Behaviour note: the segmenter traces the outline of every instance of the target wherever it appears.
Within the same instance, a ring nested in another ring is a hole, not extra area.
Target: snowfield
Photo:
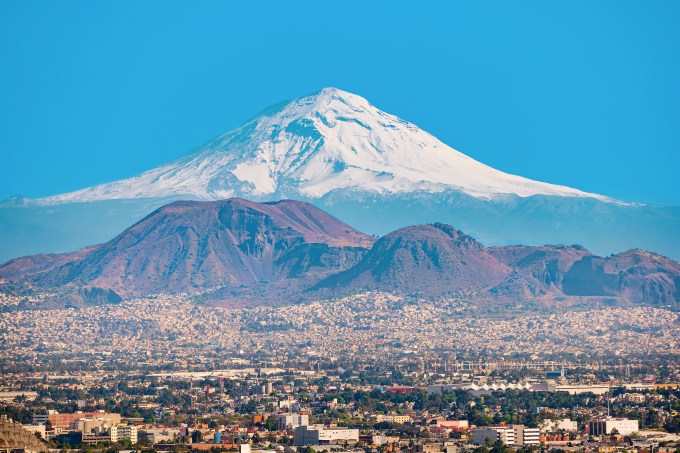
[[[418,192],[438,193],[455,190],[480,199],[492,199],[500,195],[513,194],[522,197],[541,195],[594,198],[603,201],[614,201],[606,197],[563,186],[540,182],[496,170],[457,151],[415,125],[380,110],[359,96],[333,88],[326,88],[314,94],[269,109],[240,127],[220,136],[198,149],[171,162],[133,177],[39,200],[46,204],[123,199],[183,197],[212,200],[237,196],[256,200],[278,198],[294,198],[317,199],[333,191],[365,192],[372,194],[396,194]]]

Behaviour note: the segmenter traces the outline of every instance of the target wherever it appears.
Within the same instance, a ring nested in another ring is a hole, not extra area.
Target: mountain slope
[[[585,257],[593,256],[591,252],[580,246],[553,245],[535,246],[514,245],[502,247],[490,247],[488,250],[491,255],[514,270],[513,274],[503,282],[495,287],[492,291],[496,294],[525,299],[554,295],[559,296],[563,295],[563,283],[565,275],[575,263],[580,261]]]
[[[340,288],[357,292],[365,290],[380,290],[410,293],[436,294],[459,290],[476,291],[496,285],[505,279],[511,270],[488,253],[484,247],[472,238],[448,225],[442,224],[409,226],[391,233],[379,239],[361,261],[354,267],[344,272],[330,277],[318,284],[317,288]]]
[[[419,225],[402,228],[379,239],[361,261],[351,268],[320,281],[313,289],[328,294],[337,291],[343,294],[372,290],[390,291],[423,296],[455,295],[476,300],[494,300],[503,305],[519,301],[556,301],[570,297],[583,298],[607,298],[629,303],[676,306],[680,300],[680,264],[670,259],[650,252],[634,250],[607,257],[598,257],[583,247],[565,245],[485,247],[469,236],[448,225],[438,223],[431,225]]]
[[[113,291],[122,298],[156,293],[196,292],[221,286],[235,286],[290,279],[316,278],[349,267],[357,261],[373,241],[371,237],[357,231],[322,211],[306,203],[293,201],[258,203],[240,199],[231,199],[214,202],[175,202],[160,208],[107,243],[69,254],[19,258],[0,267],[0,279],[12,282],[28,282],[32,287],[55,289],[99,288]]]
[[[576,197],[607,198],[567,187],[539,182],[502,172],[485,165],[453,149],[414,125],[378,109],[359,96],[333,88],[326,88],[314,94],[270,108],[238,128],[220,136],[188,155],[135,177],[44,199],[44,202],[72,202],[117,199],[175,197],[195,197],[201,199],[216,199],[237,196],[259,199],[276,197],[316,199],[336,190],[351,189],[374,193],[401,193],[419,191],[438,192],[453,189],[478,198],[490,198],[499,194],[514,194],[525,197],[537,194]]]
[[[563,283],[564,294],[577,296],[586,295],[611,296],[623,297],[633,302],[660,305],[673,305],[680,301],[680,264],[668,258],[645,251],[639,250],[629,250],[629,251],[603,258],[594,256],[588,256],[575,263],[564,276]]]

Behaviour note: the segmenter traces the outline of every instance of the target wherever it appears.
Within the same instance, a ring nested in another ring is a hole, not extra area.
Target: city
[[[44,448],[84,451],[156,450],[161,451],[269,449],[432,452],[530,450],[594,452],[607,451],[672,452],[678,447],[680,427],[680,367],[678,363],[678,313],[650,307],[563,311],[526,309],[502,314],[454,299],[427,301],[385,293],[371,292],[336,300],[284,306],[237,309],[201,305],[189,297],[168,295],[76,310],[13,311],[0,314],[1,411],[5,427],[16,423],[49,442]],[[4,305],[22,303],[6,296]]]

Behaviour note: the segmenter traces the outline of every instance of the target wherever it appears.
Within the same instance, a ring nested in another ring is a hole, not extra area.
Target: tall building
[[[138,434],[136,426],[128,425],[118,425],[110,427],[110,432],[111,442],[117,442],[121,440],[130,440],[132,444],[136,444],[138,441]]]
[[[277,425],[277,429],[280,430],[295,429],[300,426],[306,426],[309,424],[308,415],[306,414],[276,414],[274,415]]]

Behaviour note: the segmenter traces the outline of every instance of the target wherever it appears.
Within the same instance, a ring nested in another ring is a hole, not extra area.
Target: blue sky
[[[503,171],[633,201],[680,206],[680,31],[680,1],[583,1],[351,2],[264,2],[194,1],[94,2],[87,1],[45,2],[3,0],[0,7],[0,198],[18,194],[35,197],[59,193],[136,174],[180,155],[234,127],[271,104],[332,86],[360,94],[378,107],[419,125],[456,149]]]

